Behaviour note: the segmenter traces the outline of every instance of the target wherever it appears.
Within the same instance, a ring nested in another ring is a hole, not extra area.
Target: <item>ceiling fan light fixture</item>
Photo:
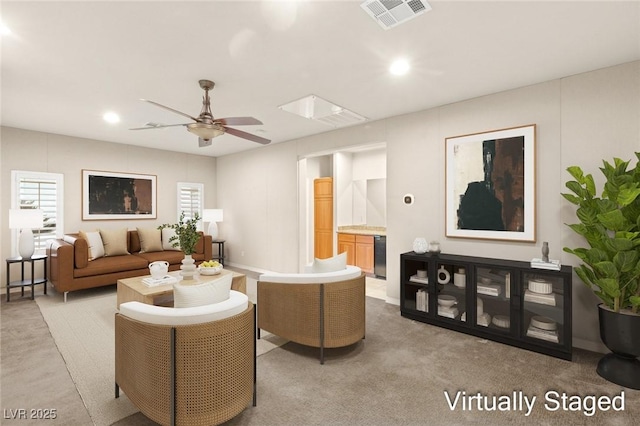
[[[192,133],[203,139],[212,139],[219,136],[223,135],[225,133],[224,129],[220,126],[213,124],[199,122],[197,123],[192,123],[187,125],[187,130]]]

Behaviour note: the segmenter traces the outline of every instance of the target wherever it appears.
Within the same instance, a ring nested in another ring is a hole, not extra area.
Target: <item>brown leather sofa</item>
[[[87,241],[77,234],[67,234],[61,239],[57,239],[51,242],[46,251],[48,257],[47,268],[47,277],[57,292],[64,293],[64,299],[66,303],[68,292],[78,290],[115,284],[120,279],[150,274],[148,266],[151,262],[161,260],[169,262],[169,271],[178,270],[184,257],[183,252],[170,250],[153,252],[140,253],[141,247],[137,230],[129,230],[127,250],[130,254],[124,255],[104,257],[89,261],[89,253]],[[201,236],[196,245],[196,250],[192,256],[198,264],[203,261],[212,259],[212,237],[201,232]]]

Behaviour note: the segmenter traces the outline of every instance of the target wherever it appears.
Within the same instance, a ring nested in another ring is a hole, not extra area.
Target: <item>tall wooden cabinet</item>
[[[329,177],[325,178],[319,178],[314,180],[314,257],[321,259],[333,257],[333,179]]]

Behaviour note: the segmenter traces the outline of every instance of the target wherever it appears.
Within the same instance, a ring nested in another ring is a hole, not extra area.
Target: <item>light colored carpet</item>
[[[94,424],[98,426],[107,426],[138,411],[122,391],[118,400],[114,396],[114,316],[116,312],[116,293],[114,287],[89,291],[72,293],[67,303],[63,303],[60,295],[48,297],[43,295],[36,300],[53,338]],[[264,333],[257,346],[258,355],[264,354],[286,342],[286,340]]]

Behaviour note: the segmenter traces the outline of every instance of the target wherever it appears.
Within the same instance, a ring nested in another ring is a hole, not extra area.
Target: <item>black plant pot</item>
[[[640,390],[640,354],[640,315],[635,315],[615,312],[599,304],[600,335],[603,343],[613,352],[604,356],[598,363],[597,372],[600,376],[611,382],[628,388]]]

